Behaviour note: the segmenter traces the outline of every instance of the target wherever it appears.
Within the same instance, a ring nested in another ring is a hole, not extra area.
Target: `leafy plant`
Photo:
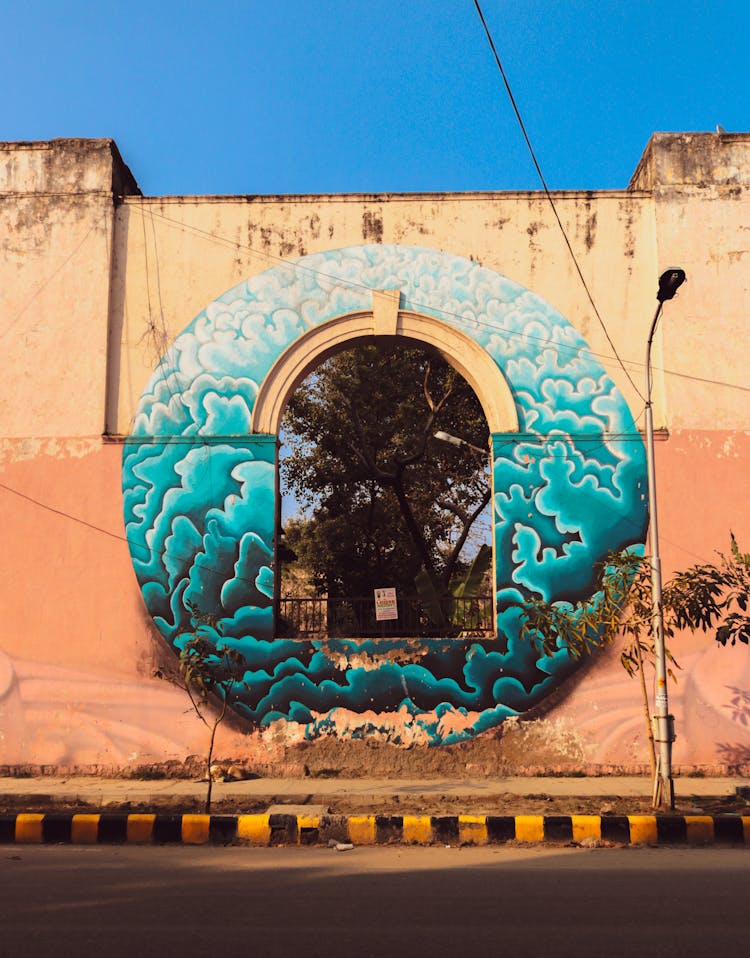
[[[573,658],[578,659],[612,643],[619,634],[625,636],[626,642],[620,653],[620,662],[630,677],[638,677],[643,707],[652,773],[656,768],[656,754],[644,665],[648,663],[653,666],[655,655],[653,632],[650,568],[649,559],[630,551],[608,555],[598,570],[599,591],[590,599],[573,605],[566,603],[549,603],[533,599],[524,604],[524,617],[521,634],[535,642],[545,654],[551,655],[564,647]],[[674,636],[675,618],[665,600],[662,611],[665,642]],[[667,657],[671,665],[667,672],[674,681],[674,669],[679,667],[667,648]],[[663,591],[663,600],[669,596],[668,588]]]
[[[531,599],[522,604],[523,614],[522,635],[536,643],[545,654],[551,655],[564,647],[573,658],[579,658],[612,643],[619,634],[626,639],[619,661],[630,676],[639,678],[652,770],[657,768],[648,692],[645,677],[645,664],[653,667],[655,658],[650,558],[626,551],[609,555],[598,570],[599,589],[591,599],[574,604]],[[750,642],[750,554],[741,552],[732,533],[730,556],[719,553],[717,562],[699,564],[676,574],[662,589],[662,618],[665,643],[680,629],[707,631],[716,627],[715,639],[722,645]],[[667,675],[674,680],[678,664],[666,646]]]
[[[734,534],[730,532],[730,555],[718,553],[718,563],[698,564],[679,574],[670,585],[670,605],[674,611],[676,623],[679,627],[698,628],[705,632],[718,624],[714,638],[722,645],[734,645],[738,642],[750,644],[750,553],[741,553]]]
[[[467,610],[454,600],[478,596],[485,576],[490,568],[492,560],[492,549],[483,543],[468,568],[456,582],[455,576],[449,597],[447,601],[437,590],[433,579],[424,568],[414,577],[418,595],[423,601],[433,623],[437,626],[449,630],[455,626],[464,632],[482,626],[480,610]]]
[[[186,692],[195,713],[208,729],[210,734],[205,758],[207,785],[205,812],[210,814],[213,782],[212,764],[216,735],[240,686],[246,686],[242,678],[244,671],[244,661],[239,652],[212,641],[211,636],[221,635],[222,628],[215,616],[200,611],[196,605],[187,602],[195,632],[181,634],[176,641],[179,651],[177,674],[167,674],[162,669],[155,673],[157,677],[168,679]]]

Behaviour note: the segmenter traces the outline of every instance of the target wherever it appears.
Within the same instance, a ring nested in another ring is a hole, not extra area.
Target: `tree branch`
[[[432,576],[437,577],[434,560],[423,535],[415,518],[402,483],[399,476],[392,486],[408,531],[414,545],[425,567]]]
[[[360,448],[352,443],[348,444],[349,448],[376,480],[385,485],[391,484],[396,476],[383,470],[377,463],[369,448],[364,430],[358,412],[352,403],[344,396],[344,402],[349,411],[351,421],[360,442]]]
[[[462,530],[451,551],[445,563],[443,576],[444,580],[444,588],[447,588],[453,573],[453,570],[473,524],[490,501],[491,489],[487,485],[476,508],[470,513],[464,513],[465,517],[462,522]],[[461,519],[460,512],[454,508],[454,513]]]

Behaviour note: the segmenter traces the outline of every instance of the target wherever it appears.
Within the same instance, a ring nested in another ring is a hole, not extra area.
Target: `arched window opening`
[[[441,353],[423,343],[403,338],[371,337],[326,358],[302,381],[289,399],[281,422],[280,485],[282,497],[281,539],[277,544],[276,635],[291,637],[457,637],[494,635],[490,501],[489,428],[482,406],[472,388]]]

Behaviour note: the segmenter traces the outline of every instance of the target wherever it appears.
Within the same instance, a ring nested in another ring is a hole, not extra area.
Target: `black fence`
[[[280,598],[276,636],[305,638],[322,637],[355,638],[376,637],[453,637],[472,636],[483,637],[495,634],[494,613],[492,595],[442,599],[440,610],[428,608],[426,603],[418,597],[397,597],[397,618],[377,621],[374,598]]]

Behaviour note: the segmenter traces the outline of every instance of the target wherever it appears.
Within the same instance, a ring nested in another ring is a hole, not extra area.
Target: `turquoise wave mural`
[[[231,646],[241,654],[246,672],[235,710],[253,724],[284,720],[302,723],[311,738],[337,729],[339,709],[361,716],[347,719],[348,734],[365,737],[378,727],[379,717],[400,710],[429,742],[447,744],[488,729],[537,705],[578,666],[563,649],[549,658],[521,638],[517,602],[531,596],[568,603],[595,593],[595,568],[609,551],[643,547],[647,521],[645,451],[624,398],[576,330],[544,300],[507,278],[460,257],[428,249],[377,245],[327,251],[282,264],[234,287],[205,308],[175,340],[146,385],[123,454],[123,495],[127,538],[144,602],[159,631],[174,650],[197,628],[220,650]],[[383,641],[314,642],[274,638],[273,602],[276,436],[252,434],[251,417],[257,393],[274,362],[298,337],[333,318],[371,309],[372,289],[401,289],[401,308],[435,318],[473,338],[502,370],[516,404],[520,432],[493,435],[494,527],[498,635],[491,641],[434,639],[420,644],[419,655],[390,656]],[[212,625],[194,618],[195,608],[212,615]],[[463,723],[445,721],[455,713],[467,717]]]

